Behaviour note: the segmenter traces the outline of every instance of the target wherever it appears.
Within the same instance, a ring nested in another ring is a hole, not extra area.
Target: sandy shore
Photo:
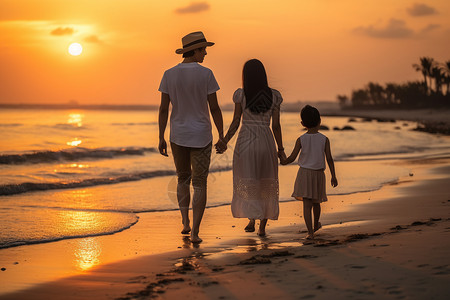
[[[268,236],[264,238],[243,231],[245,220],[232,218],[228,206],[208,209],[202,226],[203,243],[196,247],[179,233],[178,212],[169,212],[142,216],[137,225],[119,234],[95,238],[105,251],[114,252],[116,262],[95,264],[85,258],[86,268],[74,276],[65,277],[59,273],[60,279],[16,291],[12,293],[1,293],[0,299],[147,299],[156,297],[166,299],[269,299],[446,299],[450,293],[450,261],[448,250],[450,246],[450,196],[448,187],[450,183],[450,157],[401,160],[390,163],[406,165],[412,174],[377,191],[330,197],[330,201],[324,205],[323,226],[314,242],[304,241],[305,234],[299,202],[285,202],[280,205],[280,220],[269,222]],[[33,250],[38,257],[45,251],[53,251],[47,261],[40,261],[42,276],[58,266],[58,258],[70,241],[39,246]],[[29,276],[41,276],[36,270],[27,275],[26,263],[12,264],[1,274],[2,284],[7,283],[9,276],[23,276],[32,282]],[[17,247],[11,254],[11,260],[21,255],[21,247]],[[147,256],[155,246],[162,251]],[[138,251],[146,255],[137,255]],[[31,257],[28,262],[33,265]]]

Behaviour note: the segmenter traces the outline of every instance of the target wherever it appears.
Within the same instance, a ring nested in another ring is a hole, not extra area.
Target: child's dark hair
[[[301,109],[301,119],[303,123],[304,126],[308,128],[313,128],[319,125],[321,121],[320,113],[319,112],[315,107],[308,105],[307,105]]]

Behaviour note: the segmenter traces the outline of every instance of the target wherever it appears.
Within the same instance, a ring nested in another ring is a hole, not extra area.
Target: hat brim
[[[178,54],[182,54],[192,50],[204,47],[207,47],[212,46],[216,43],[210,42],[202,42],[185,48],[180,48],[175,51]]]

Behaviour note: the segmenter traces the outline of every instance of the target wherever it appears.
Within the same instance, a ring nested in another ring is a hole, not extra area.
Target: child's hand
[[[334,187],[338,186],[338,182],[336,177],[332,177],[331,180],[331,185]]]

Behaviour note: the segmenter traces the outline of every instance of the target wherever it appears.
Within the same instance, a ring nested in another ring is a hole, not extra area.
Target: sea
[[[169,157],[164,157],[157,152],[158,138],[158,111],[148,110],[113,109],[109,110],[69,109],[0,109],[0,248],[5,248],[116,233],[128,229],[138,222],[140,215],[163,211],[177,210],[176,193],[176,175],[172,156],[169,147]],[[388,163],[393,159],[431,157],[450,152],[450,140],[448,136],[435,135],[413,130],[418,125],[414,122],[324,116],[321,124],[327,127],[320,131],[329,137],[340,186],[334,189],[327,185],[327,195],[342,195],[376,190],[387,184],[395,182],[410,172],[404,165]],[[212,154],[209,180],[207,208],[230,204],[232,196],[232,184],[231,177],[233,150],[237,134],[232,140],[225,154]],[[296,140],[304,131],[300,123],[299,113],[282,112],[281,119],[284,145],[288,156]],[[281,176],[285,174],[294,174],[298,166],[294,163],[288,166],[279,166],[280,180],[280,201],[292,201],[291,192],[295,176]],[[234,113],[224,110],[224,128],[228,128]],[[389,162],[381,164],[372,164],[375,161]],[[218,133],[213,129],[214,140]]]

